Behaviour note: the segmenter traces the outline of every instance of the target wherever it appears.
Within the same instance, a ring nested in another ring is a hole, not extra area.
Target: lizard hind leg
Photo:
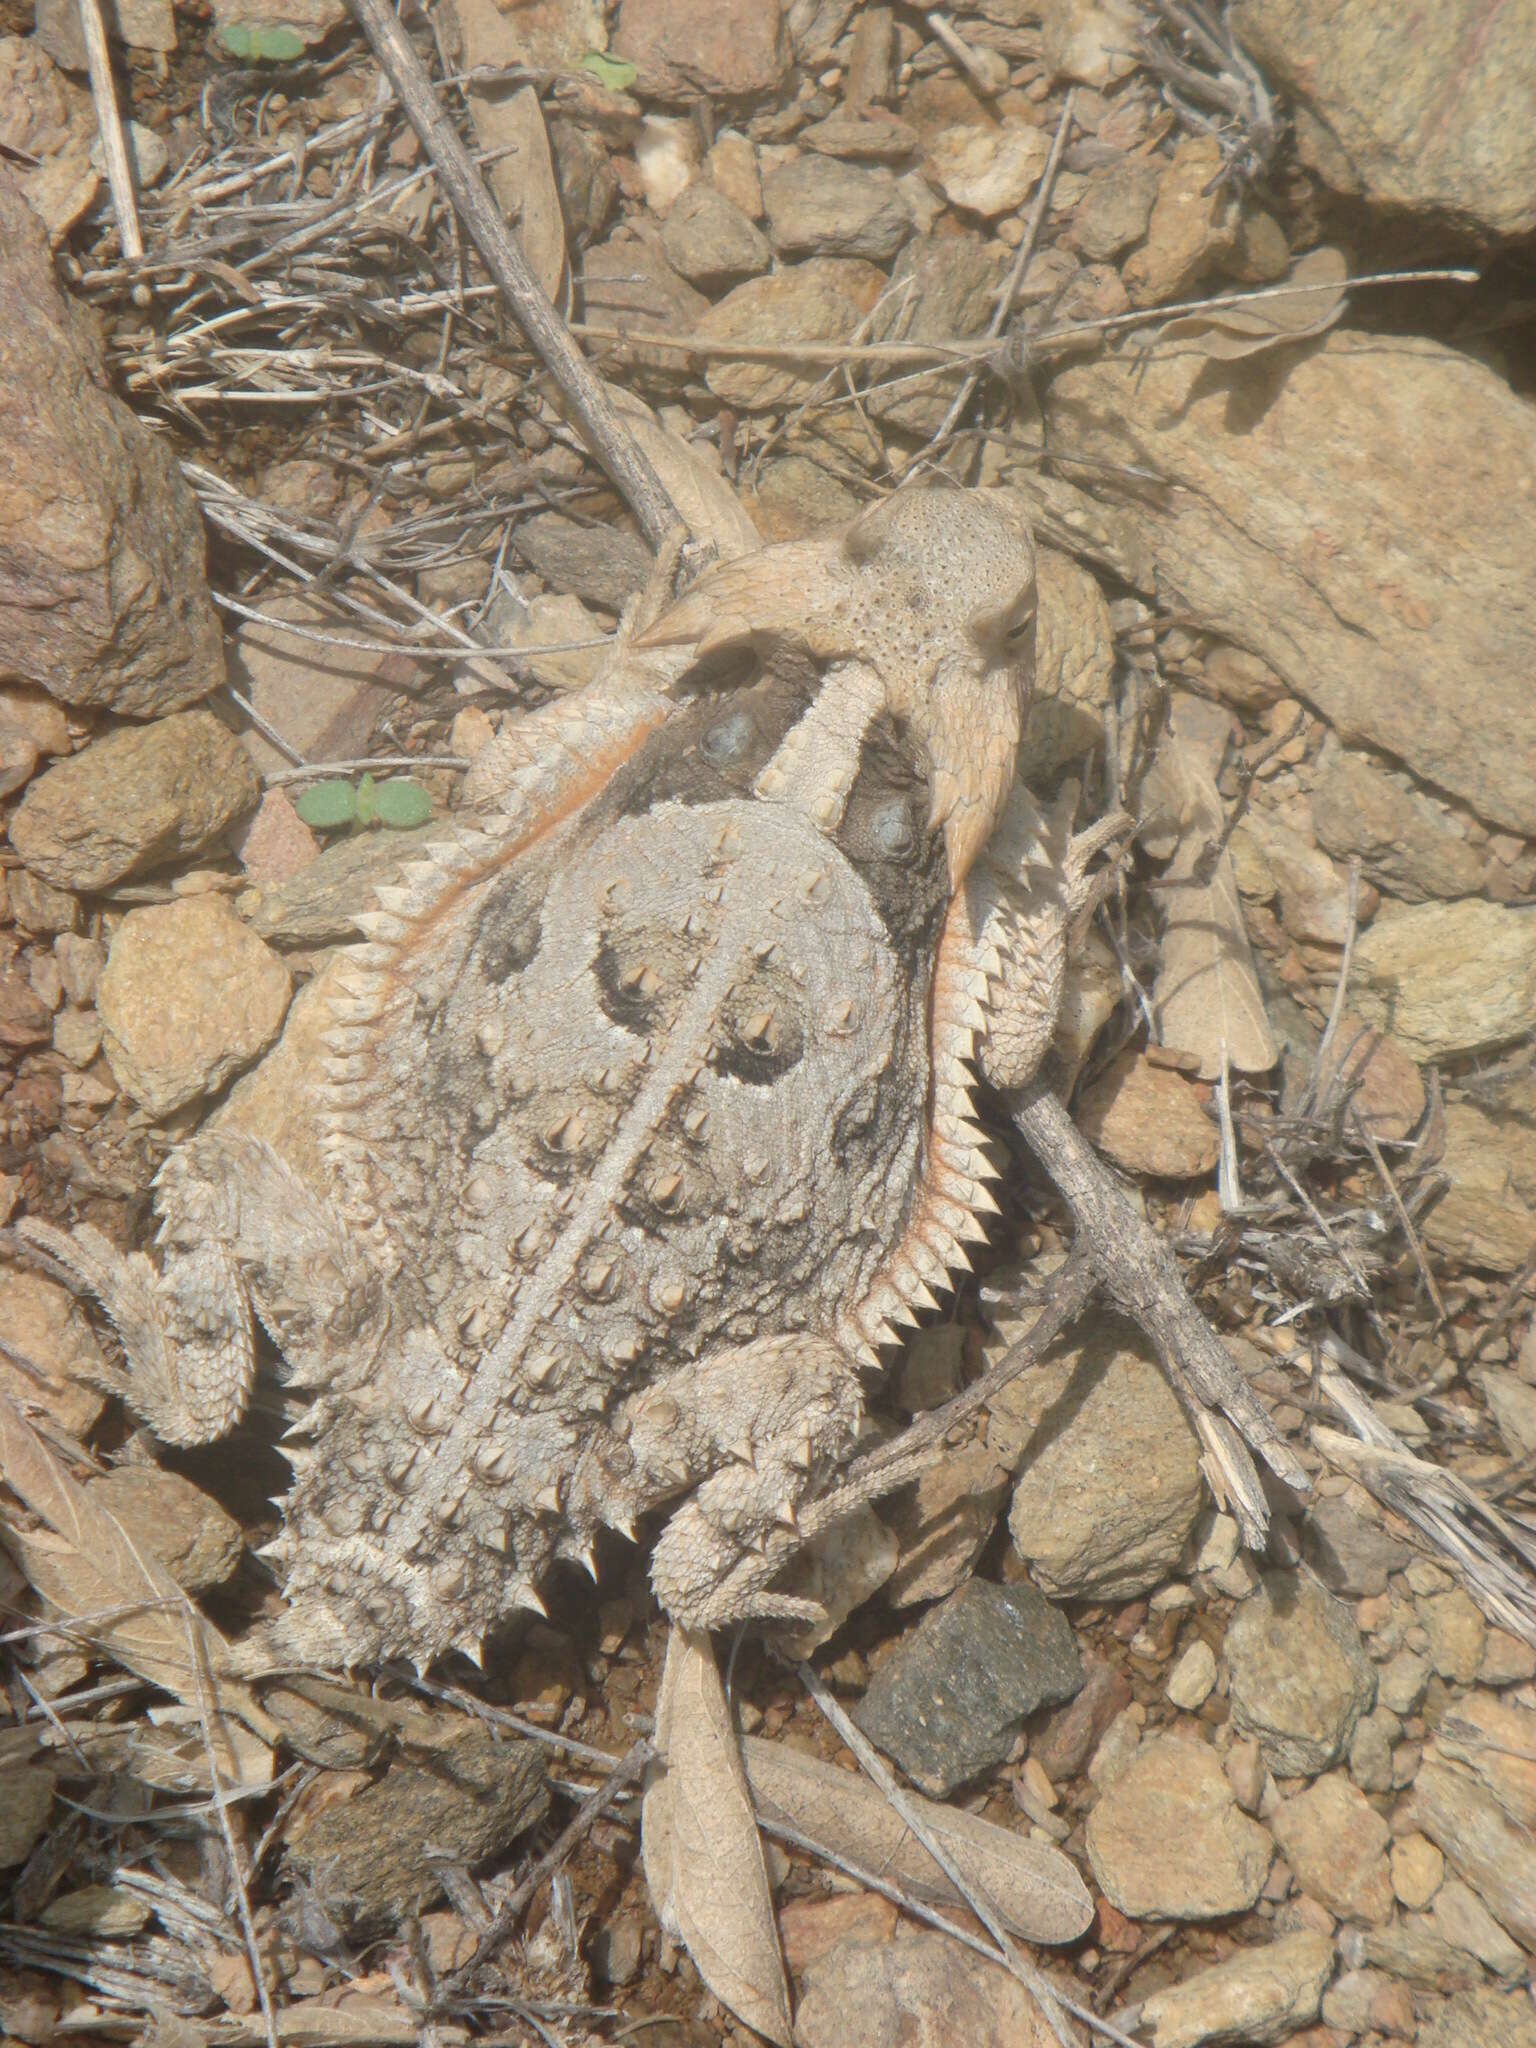
[[[771,1590],[771,1583],[802,1546],[796,1509],[817,1495],[852,1454],[864,1413],[858,1364],[830,1340],[799,1334],[760,1339],[687,1368],[633,1399],[626,1421],[641,1494],[658,1500],[694,1481],[694,1492],[669,1518],[653,1550],[651,1577],[658,1599],[674,1619],[692,1628],[717,1628],[744,1620],[817,1621],[823,1617],[817,1604]]]
[[[82,1290],[96,1297],[115,1328],[123,1348],[125,1365],[106,1372],[104,1382],[163,1443],[187,1447],[214,1441],[234,1426],[244,1411],[254,1373],[254,1343],[249,1305],[239,1269],[227,1246],[214,1242],[167,1251],[159,1271],[143,1254],[122,1255],[99,1230],[82,1223],[70,1234],[36,1218],[18,1225],[21,1236],[63,1266]]]

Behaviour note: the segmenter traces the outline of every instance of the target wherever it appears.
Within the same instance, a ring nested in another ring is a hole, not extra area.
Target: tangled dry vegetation
[[[110,1401],[112,1338],[13,1244],[0,1268],[0,1585],[7,1719],[0,1721],[0,2026],[36,2047],[78,2032],[170,2043],[740,2040],[782,1946],[806,2048],[897,2039],[1045,2040],[1021,1941],[1085,2028],[1122,2042],[1529,2043],[1536,1926],[1536,1175],[1531,1166],[1536,810],[1527,713],[1536,568],[1526,505],[1536,433],[1517,348],[1536,191],[1527,138],[1486,135],[1482,7],[1454,4],[1424,70],[1466,57],[1461,147],[1418,126],[1430,87],[1410,61],[1361,83],[1305,5],[1109,0],[894,9],[818,0],[480,8],[468,0],[409,27],[537,277],[667,479],[727,485],[764,538],[802,535],[925,473],[995,490],[1041,543],[1040,671],[1026,773],[1041,792],[1136,816],[1135,846],[1084,947],[1054,1075],[1080,1126],[1178,1257],[1188,1288],[1312,1482],[1309,1498],[1272,1486],[1270,1555],[1249,1557],[1147,1345],[1100,1303],[1029,1372],[944,1412],[945,1455],[817,1565],[838,1630],[795,1654],[741,1642],[730,1675],[777,1919],[728,1904],[705,1975],[653,1915],[637,1847],[664,1640],[639,1553],[617,1554],[470,1665],[338,1679],[255,1667],[242,1644],[277,1592],[263,1563],[289,1406],[269,1389],[231,1447],[157,1454]],[[81,153],[92,114],[42,11],[3,40],[19,123],[5,139],[51,229],[75,334],[148,430],[145,530],[196,535],[164,504],[195,495],[230,679],[200,587],[175,605],[182,640],[132,665],[111,619],[85,687],[50,694],[49,655],[0,684],[2,847],[0,1201],[140,1242],[155,1165],[212,1111],[293,1146],[305,984],[413,835],[310,827],[306,787],[409,774],[446,811],[468,761],[503,722],[586,680],[650,554],[489,277],[359,34],[334,18],[281,63],[236,64],[189,11],[161,56],[115,48],[121,108],[170,159],[139,183],[137,261]],[[1088,1302],[1068,1209],[1015,1134],[993,1268],[907,1347],[886,1421],[934,1412],[994,1368],[1041,1301]],[[883,1752],[926,1797],[879,1790]],[[47,264],[4,257],[43,305]]]

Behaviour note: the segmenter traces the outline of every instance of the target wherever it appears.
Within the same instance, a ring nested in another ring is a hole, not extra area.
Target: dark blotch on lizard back
[[[803,712],[815,685],[815,672],[808,665],[790,661],[750,681],[705,688],[646,743],[634,760],[615,776],[610,800],[616,813],[638,816],[665,802],[699,805],[749,795],[758,774]]]
[[[947,870],[942,835],[927,825],[930,800],[927,763],[905,726],[884,714],[873,722],[863,747],[859,769],[838,828],[831,836],[844,856],[861,875],[897,953],[915,968],[933,945],[948,902]]]

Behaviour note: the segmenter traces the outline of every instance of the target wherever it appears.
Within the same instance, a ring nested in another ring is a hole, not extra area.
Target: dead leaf
[[[643,1802],[642,1849],[647,1882],[661,1925],[683,1943],[707,1986],[734,2014],[781,2048],[791,2048],[789,1998],[762,1849],[738,1744],[707,1633],[672,1628],[657,1708],[656,1741],[660,1761],[650,1775]]]
[[[241,1783],[240,1745],[224,1723],[230,1712],[263,1736],[272,1727],[251,1695],[235,1679],[232,1647],[193,1604],[168,1571],[132,1540],[122,1524],[79,1485],[11,1400],[0,1393],[0,1469],[6,1485],[47,1527],[24,1530],[14,1517],[0,1523],[5,1545],[41,1598],[71,1624],[71,1631],[144,1680],[176,1696],[205,1718],[222,1780]]]
[[[541,289],[558,311],[568,312],[568,281],[565,228],[546,127],[536,90],[528,84],[509,94],[470,87],[467,98],[477,138],[484,150],[503,152],[487,172],[487,180],[506,218],[513,224],[520,247]],[[460,17],[466,32],[465,64],[473,70],[478,60],[472,53],[472,26],[477,15],[496,11],[463,9]]]
[[[1152,1002],[1162,1045],[1198,1056],[1200,1077],[1213,1081],[1221,1075],[1223,1050],[1231,1069],[1241,1072],[1266,1072],[1279,1057],[1254,971],[1230,854],[1223,849],[1207,882],[1201,879],[1201,861],[1220,838],[1225,818],[1212,764],[1180,723],[1188,724],[1192,714],[1181,705],[1174,713],[1142,790],[1142,815],[1152,828],[1177,831],[1177,844],[1158,896],[1166,921]]]
[[[876,1786],[829,1763],[777,1743],[747,1737],[741,1748],[752,1797],[762,1818],[784,1824],[931,1903],[959,1904],[954,1887]],[[1092,1919],[1093,1903],[1074,1864],[1054,1848],[967,1813],[922,1798],[909,1790],[906,1795],[942,1844],[968,1885],[986,1896],[1011,1932],[1043,1945],[1077,1940]]]
[[[1200,353],[1219,359],[1236,359],[1321,334],[1338,322],[1345,309],[1349,268],[1341,251],[1327,246],[1309,251],[1295,263],[1283,283],[1292,289],[1277,288],[1234,305],[1216,305],[1190,313],[1156,330],[1157,345],[1175,342],[1194,346]]]

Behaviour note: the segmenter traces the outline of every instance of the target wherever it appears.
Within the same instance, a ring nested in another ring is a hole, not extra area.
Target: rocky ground
[[[1139,818],[1134,861],[1086,946],[1061,1051],[1077,1121],[1179,1251],[1190,1286],[1313,1478],[1255,1558],[1205,1489],[1199,1441],[1144,1343],[1102,1310],[959,1432],[924,1479],[859,1519],[819,1569],[842,1624],[812,1659],[865,1738],[973,1838],[988,1893],[1055,1983],[1133,2042],[1531,2048],[1536,1927],[1536,721],[1536,432],[1528,342],[1536,203],[1536,28],[1528,8],[1455,0],[1391,39],[1372,0],[967,0],[945,12],[827,0],[461,0],[414,27],[542,282],[658,454],[772,539],[812,531],[929,468],[999,491],[1041,543],[1040,672],[1028,774]],[[164,1149],[211,1116],[261,1131],[305,1165],[306,984],[501,722],[583,680],[650,558],[495,300],[339,0],[120,0],[108,17],[146,257],[123,259],[73,5],[9,0],[0,19],[0,420],[0,1214],[81,1218],[136,1244]],[[254,1549],[274,1531],[276,1395],[228,1447],[171,1457],[132,1434],[111,1397],[111,1336],[9,1243],[1,1250],[0,2031],[38,2047],[77,2030],[189,2042],[746,2041],[649,1908],[632,1781],[541,1865],[578,1800],[650,1729],[664,1634],[633,1551],[470,1665],[353,1688],[237,1672],[234,1645],[277,1594]],[[908,1870],[789,1665],[748,1640],[731,1673],[755,1793],[802,1841],[769,1845],[777,1920],[805,2048],[1048,2039],[1015,1978],[917,1917],[948,1892],[935,1867]],[[1000,1353],[1071,1234],[1059,1202],[1019,1152],[991,1272],[911,1344],[892,1378],[891,1421],[934,1408]],[[804,1836],[901,1876],[893,1900],[804,1849]],[[1346,293],[1344,279],[1392,268],[1467,271]],[[837,1767],[768,1789],[788,1755]],[[500,1912],[516,1938],[472,1962]]]

